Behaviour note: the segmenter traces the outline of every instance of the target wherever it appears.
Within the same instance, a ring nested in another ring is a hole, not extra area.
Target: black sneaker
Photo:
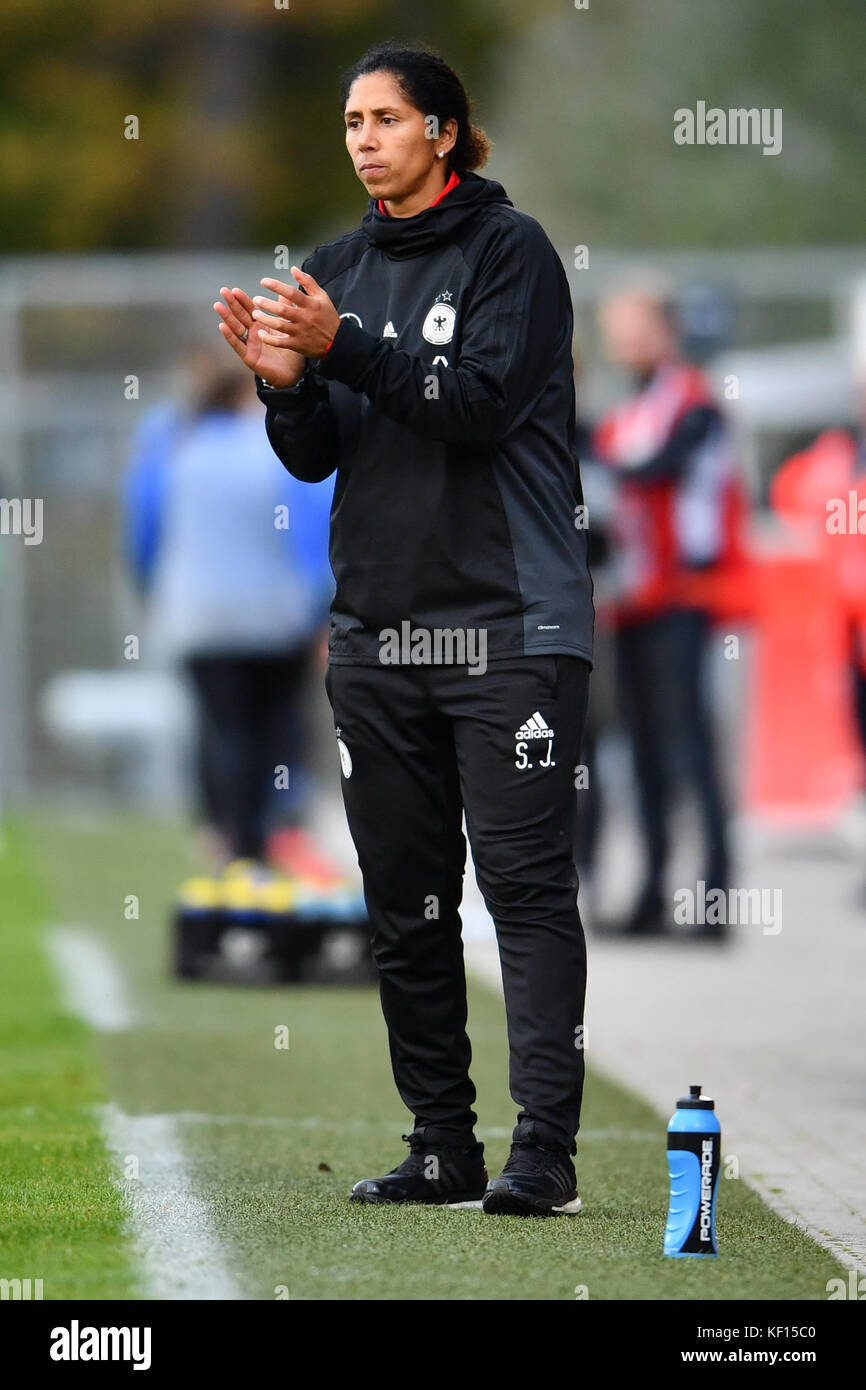
[[[639,895],[631,911],[622,926],[622,935],[629,937],[642,937],[663,935],[669,933],[669,923],[665,900],[660,890],[647,886]]]
[[[596,920],[594,928],[597,933],[611,938],[640,939],[669,935],[672,930],[664,900],[660,892],[651,888],[645,888],[639,895],[628,915],[621,919],[615,919],[603,917]]]
[[[350,1200],[378,1204],[403,1204],[412,1203],[479,1208],[488,1182],[483,1143],[472,1140],[466,1145],[442,1142],[420,1130],[401,1137],[410,1144],[410,1153],[400,1165],[382,1177],[363,1179],[355,1184],[350,1194]]]
[[[483,1212],[490,1214],[537,1215],[574,1215],[580,1211],[582,1204],[577,1192],[575,1171],[571,1156],[563,1146],[543,1145],[518,1140],[512,1143],[510,1155],[500,1175],[489,1182],[482,1203]]]

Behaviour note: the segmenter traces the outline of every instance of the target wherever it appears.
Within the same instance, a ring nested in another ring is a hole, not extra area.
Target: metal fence
[[[222,284],[241,284],[254,293],[261,275],[273,272],[273,253],[9,258],[0,267],[0,499],[42,499],[44,531],[39,545],[8,529],[0,537],[0,795],[6,803],[73,788],[76,795],[138,794],[110,748],[92,748],[86,760],[59,746],[46,730],[39,703],[49,683],[63,672],[122,670],[124,636],[136,630],[137,610],[119,547],[118,488],[133,428],[140,416],[172,391],[174,368],[192,338],[218,339],[212,304]],[[710,369],[720,377],[737,375],[740,397],[730,403],[753,496],[760,504],[771,469],[801,438],[853,415],[853,361],[865,302],[866,248],[627,254],[592,254],[590,265],[578,270],[572,248],[557,247],[569,274],[574,302],[577,346],[587,366],[580,379],[581,407],[592,413],[613,391],[609,376],[597,363],[593,306],[611,283],[636,265],[651,266],[669,275],[683,293],[723,311],[728,341],[717,345]],[[307,251],[292,249],[290,259],[300,263]]]

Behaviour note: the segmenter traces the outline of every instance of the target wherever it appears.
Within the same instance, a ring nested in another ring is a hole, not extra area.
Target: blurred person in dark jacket
[[[322,648],[333,583],[327,552],[332,481],[312,487],[301,484],[280,466],[263,435],[254,387],[247,371],[203,346],[189,353],[188,400],[163,403],[145,416],[136,434],[123,486],[124,553],[137,590],[149,609],[151,649],[160,661],[178,663],[189,678],[196,702],[199,727],[197,770],[200,810],[211,830],[218,858],[260,861],[276,857],[287,871],[329,877],[329,870],[304,830],[311,783],[306,768],[302,689],[309,663]]]

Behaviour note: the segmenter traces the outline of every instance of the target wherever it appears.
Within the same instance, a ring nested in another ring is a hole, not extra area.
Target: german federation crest
[[[456,318],[456,311],[450,303],[437,301],[427,314],[422,327],[422,335],[427,342],[436,345],[440,345],[450,342],[453,337]]]

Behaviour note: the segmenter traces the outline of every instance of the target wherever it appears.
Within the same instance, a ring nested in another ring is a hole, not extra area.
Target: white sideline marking
[[[72,1012],[100,1031],[122,1031],[134,1025],[134,1014],[122,977],[114,960],[95,933],[80,927],[59,927],[52,930],[48,937],[49,950],[58,974],[66,1004]]]
[[[108,1149],[113,1153],[122,1174],[112,1177],[127,1205],[133,1249],[141,1260],[149,1296],[160,1300],[238,1300],[244,1297],[226,1266],[226,1255],[213,1228],[207,1203],[197,1194],[179,1137],[179,1121],[173,1114],[129,1116],[113,1104],[95,1108],[101,1119]],[[136,1017],[117,963],[95,933],[81,927],[61,927],[49,932],[48,945],[68,1008],[94,1028],[107,1032],[117,1032],[134,1026]],[[138,1175],[135,1180],[122,1176],[129,1159],[137,1158]]]
[[[131,1155],[138,1158],[138,1179],[115,1178],[129,1206],[134,1230],[134,1248],[142,1261],[152,1297],[167,1300],[241,1300],[244,1296],[226,1266],[226,1254],[212,1224],[207,1203],[197,1194],[178,1135],[179,1126],[175,1116],[167,1114],[130,1116],[112,1104],[102,1108],[102,1118],[108,1142],[122,1170]]]
[[[150,1119],[172,1121],[181,1125],[226,1126],[242,1126],[271,1128],[322,1129],[336,1128],[341,1132],[379,1131],[395,1137],[401,1122],[348,1120],[333,1117],[261,1115],[240,1113],[211,1113],[188,1111],[173,1111],[150,1115]],[[658,1132],[653,1130],[612,1126],[581,1129],[577,1135],[578,1143],[620,1141],[658,1141]],[[476,1138],[484,1140],[510,1140],[514,1126],[475,1126]]]

